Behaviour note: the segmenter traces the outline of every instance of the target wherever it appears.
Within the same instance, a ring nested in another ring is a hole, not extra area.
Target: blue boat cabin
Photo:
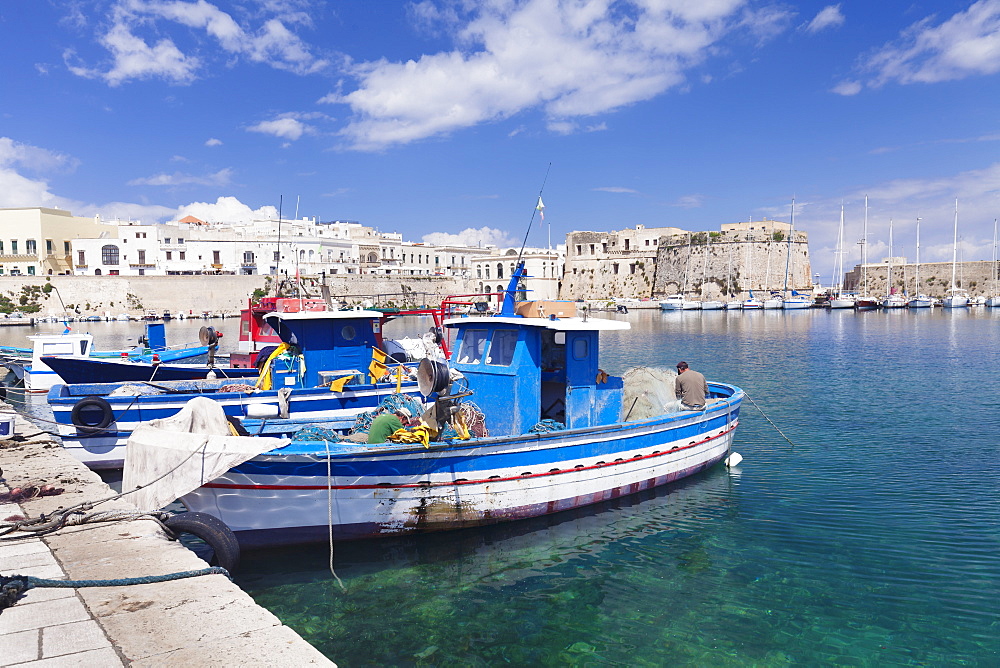
[[[456,346],[450,365],[465,375],[474,394],[472,399],[485,411],[490,435],[502,436],[526,433],[541,420],[552,419],[574,429],[619,422],[622,398],[622,380],[603,373],[598,366],[598,337],[600,329],[627,329],[628,323],[606,320],[565,320],[515,317],[461,318],[449,320],[445,324],[458,330]]]

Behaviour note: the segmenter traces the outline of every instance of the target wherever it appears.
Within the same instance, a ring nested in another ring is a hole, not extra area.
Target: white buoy
[[[725,465],[728,467],[734,467],[738,465],[744,458],[739,453],[733,452],[725,460]]]

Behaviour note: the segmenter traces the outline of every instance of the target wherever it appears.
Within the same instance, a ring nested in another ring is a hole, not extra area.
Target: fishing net
[[[423,413],[424,407],[417,399],[409,395],[401,394],[391,394],[384,399],[375,409],[358,414],[349,433],[354,434],[360,432],[365,432],[369,431],[372,423],[377,415],[387,412],[393,412],[401,408],[406,408],[412,416],[418,416]]]
[[[637,421],[680,410],[680,404],[675,394],[674,385],[677,374],[674,370],[654,367],[635,367],[623,373],[623,388],[622,421]]]

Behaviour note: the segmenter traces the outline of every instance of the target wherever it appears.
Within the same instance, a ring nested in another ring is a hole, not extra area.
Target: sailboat
[[[943,301],[944,308],[960,308],[968,306],[969,301],[966,290],[956,287],[957,255],[958,227],[958,201],[957,198],[955,204],[954,227],[953,250],[953,259],[951,287],[948,291],[948,294]]]
[[[685,266],[682,288],[681,292],[667,297],[658,303],[662,311],[685,310],[696,310],[701,308],[701,302],[690,300],[687,297],[688,276],[689,272],[692,250],[692,243],[691,236],[689,233],[688,246],[688,253]]]
[[[843,294],[843,256],[845,252],[843,249],[844,225],[844,207],[842,203],[837,245],[835,256],[834,283],[835,287],[829,301],[829,305],[831,309],[855,308],[855,298]]]
[[[998,288],[998,282],[1000,282],[1000,266],[998,266],[997,243],[998,238],[997,233],[997,220],[995,217],[994,224],[993,259],[992,261],[993,285],[993,296],[987,299],[986,305],[990,307],[1000,307],[1000,288]]]
[[[747,236],[747,241],[746,264],[748,276],[748,288],[749,298],[742,302],[742,310],[757,310],[762,308],[762,302],[754,297],[752,289],[752,248],[751,233],[748,229]],[[752,217],[750,223],[752,224]]]
[[[879,302],[870,296],[868,291],[867,272],[867,265],[868,261],[867,246],[868,212],[868,198],[866,194],[865,201],[865,207],[863,236],[860,242],[862,249],[861,269],[862,273],[862,289],[861,296],[855,301],[855,308],[859,310],[876,310],[879,306]]]
[[[701,288],[702,301],[700,306],[702,310],[721,310],[725,308],[725,304],[721,301],[717,300],[705,299],[705,287],[707,280],[707,261],[708,257],[711,253],[711,234],[708,234],[707,243],[703,257],[703,270]]]
[[[907,302],[907,308],[930,308],[933,304],[933,299],[926,295],[920,292],[920,281],[919,277],[920,261],[920,236],[919,234],[921,218],[918,217],[916,225],[916,252],[915,279],[914,290],[917,295]]]
[[[893,258],[893,222],[890,217],[889,230],[889,252],[887,272],[887,294],[883,299],[881,304],[883,308],[890,309],[903,308],[907,305],[904,297],[896,293],[892,286],[893,270],[892,262]]]
[[[730,241],[729,244],[728,270],[727,279],[727,291],[729,294],[729,298],[725,304],[725,310],[738,310],[742,308],[742,302],[733,293],[733,288],[732,284],[733,276],[732,268],[733,250],[734,242]]]
[[[788,280],[790,264],[791,246],[792,239],[794,232],[794,198],[792,199],[790,224],[786,249],[786,264],[783,290],[782,309],[803,309],[810,308],[813,302],[810,296],[800,294],[793,289],[791,296],[787,296],[788,288]]]

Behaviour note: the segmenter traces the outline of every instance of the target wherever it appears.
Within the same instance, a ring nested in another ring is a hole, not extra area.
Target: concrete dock
[[[63,666],[331,666],[335,665],[223,575],[213,574],[160,583],[109,587],[31,588],[13,605],[0,611],[0,666],[50,667]],[[11,540],[0,537],[0,575],[77,580],[110,579],[159,575],[207,568],[207,564],[178,542],[169,540],[157,521],[142,519],[66,527],[48,535]],[[114,491],[44,432],[18,414],[14,437],[0,441],[0,494],[28,486],[51,485],[65,490],[59,495],[35,497],[15,503],[0,503],[0,522],[15,516],[31,517],[114,495]],[[122,500],[100,504],[95,510],[136,510]],[[7,417],[15,411],[0,403],[0,417]]]

